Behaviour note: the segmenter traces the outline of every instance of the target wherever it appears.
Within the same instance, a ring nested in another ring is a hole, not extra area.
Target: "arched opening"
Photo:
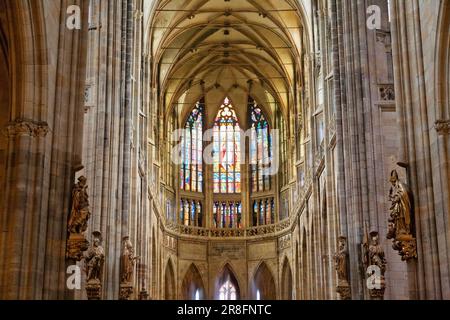
[[[176,298],[175,285],[175,275],[173,266],[171,260],[169,260],[166,267],[165,271],[164,292],[164,296],[165,300],[175,300]]]
[[[205,291],[202,278],[198,269],[193,263],[188,270],[183,280],[182,285],[182,294],[184,300],[203,300],[206,298]]]
[[[240,300],[241,295],[240,292],[240,288],[237,280],[233,271],[231,267],[228,263],[223,269],[216,281],[215,300]]]
[[[266,263],[262,262],[258,268],[254,276],[252,286],[252,293],[253,299],[258,300],[276,300],[276,289],[275,282],[273,276]]]
[[[282,284],[281,296],[282,300],[293,300],[293,292],[292,273],[290,265],[288,259],[286,258],[283,265],[282,274],[282,280],[281,284]]]

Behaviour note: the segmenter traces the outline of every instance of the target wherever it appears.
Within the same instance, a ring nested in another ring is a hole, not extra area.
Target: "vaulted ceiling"
[[[162,101],[169,110],[171,106],[178,105],[181,113],[186,114],[200,97],[205,96],[209,111],[207,117],[215,117],[214,108],[218,109],[225,96],[229,96],[237,109],[238,117],[245,118],[245,110],[239,106],[245,106],[249,92],[266,110],[273,111],[276,105],[286,108],[292,98],[292,90],[296,76],[300,72],[298,63],[302,48],[301,37],[303,30],[300,14],[293,1],[285,0],[168,0],[159,2],[153,21],[152,30],[152,48],[158,70],[155,80],[160,84]]]

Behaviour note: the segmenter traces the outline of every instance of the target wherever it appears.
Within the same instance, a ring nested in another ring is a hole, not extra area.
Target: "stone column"
[[[2,275],[0,291],[3,299],[62,299],[66,297],[66,276],[65,253],[67,219],[70,209],[70,196],[75,172],[81,165],[81,143],[85,61],[86,52],[87,10],[86,1],[61,1],[50,3],[38,1],[6,1],[6,9],[13,20],[14,32],[11,39],[13,87],[13,106],[9,125],[4,130],[9,139],[7,156],[9,160],[6,171],[5,202],[0,212],[3,230],[0,240],[0,256]],[[82,30],[69,30],[66,26],[67,9],[69,5],[78,5],[81,11]]]

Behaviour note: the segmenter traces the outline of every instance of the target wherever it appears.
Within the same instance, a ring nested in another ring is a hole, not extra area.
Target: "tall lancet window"
[[[203,192],[203,179],[204,175],[203,166],[203,138],[204,104],[204,100],[200,100],[195,107],[188,118],[183,132],[181,144],[182,144],[182,162],[180,176],[181,186],[181,190],[196,192]]]
[[[252,98],[249,98],[248,104],[251,134],[250,145],[251,184],[252,192],[261,192],[270,190],[271,186],[271,176],[269,175],[268,168],[271,162],[272,152],[272,146],[269,125],[262,111],[257,104]]]
[[[235,112],[228,98],[226,98],[217,115],[213,130],[213,189],[215,194],[229,194],[241,192],[241,134],[238,120]]]

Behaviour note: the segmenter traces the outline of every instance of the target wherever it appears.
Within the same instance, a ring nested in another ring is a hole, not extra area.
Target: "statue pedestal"
[[[383,300],[384,298],[385,289],[386,285],[385,284],[385,280],[384,276],[382,276],[380,282],[380,286],[377,288],[373,289],[369,289],[369,293],[371,298],[374,300]]]
[[[347,281],[344,281],[340,280],[336,289],[337,293],[340,295],[341,300],[350,300],[351,298],[351,290],[349,285]]]
[[[120,286],[119,300],[129,300],[134,291],[134,289],[131,283],[122,283]]]
[[[96,280],[92,280],[88,282],[86,286],[86,289],[88,300],[100,300],[101,298],[101,289],[102,287],[100,281]]]
[[[139,300],[148,300],[149,296],[148,292],[145,289],[143,290],[139,293]]]
[[[384,298],[385,287],[381,289],[375,289],[369,290],[370,295],[373,300],[383,300]]]
[[[83,234],[70,234],[68,240],[67,239],[66,254],[66,258],[71,260],[80,261],[82,260],[83,256],[83,252],[87,250],[89,247],[89,243],[86,239]]]

